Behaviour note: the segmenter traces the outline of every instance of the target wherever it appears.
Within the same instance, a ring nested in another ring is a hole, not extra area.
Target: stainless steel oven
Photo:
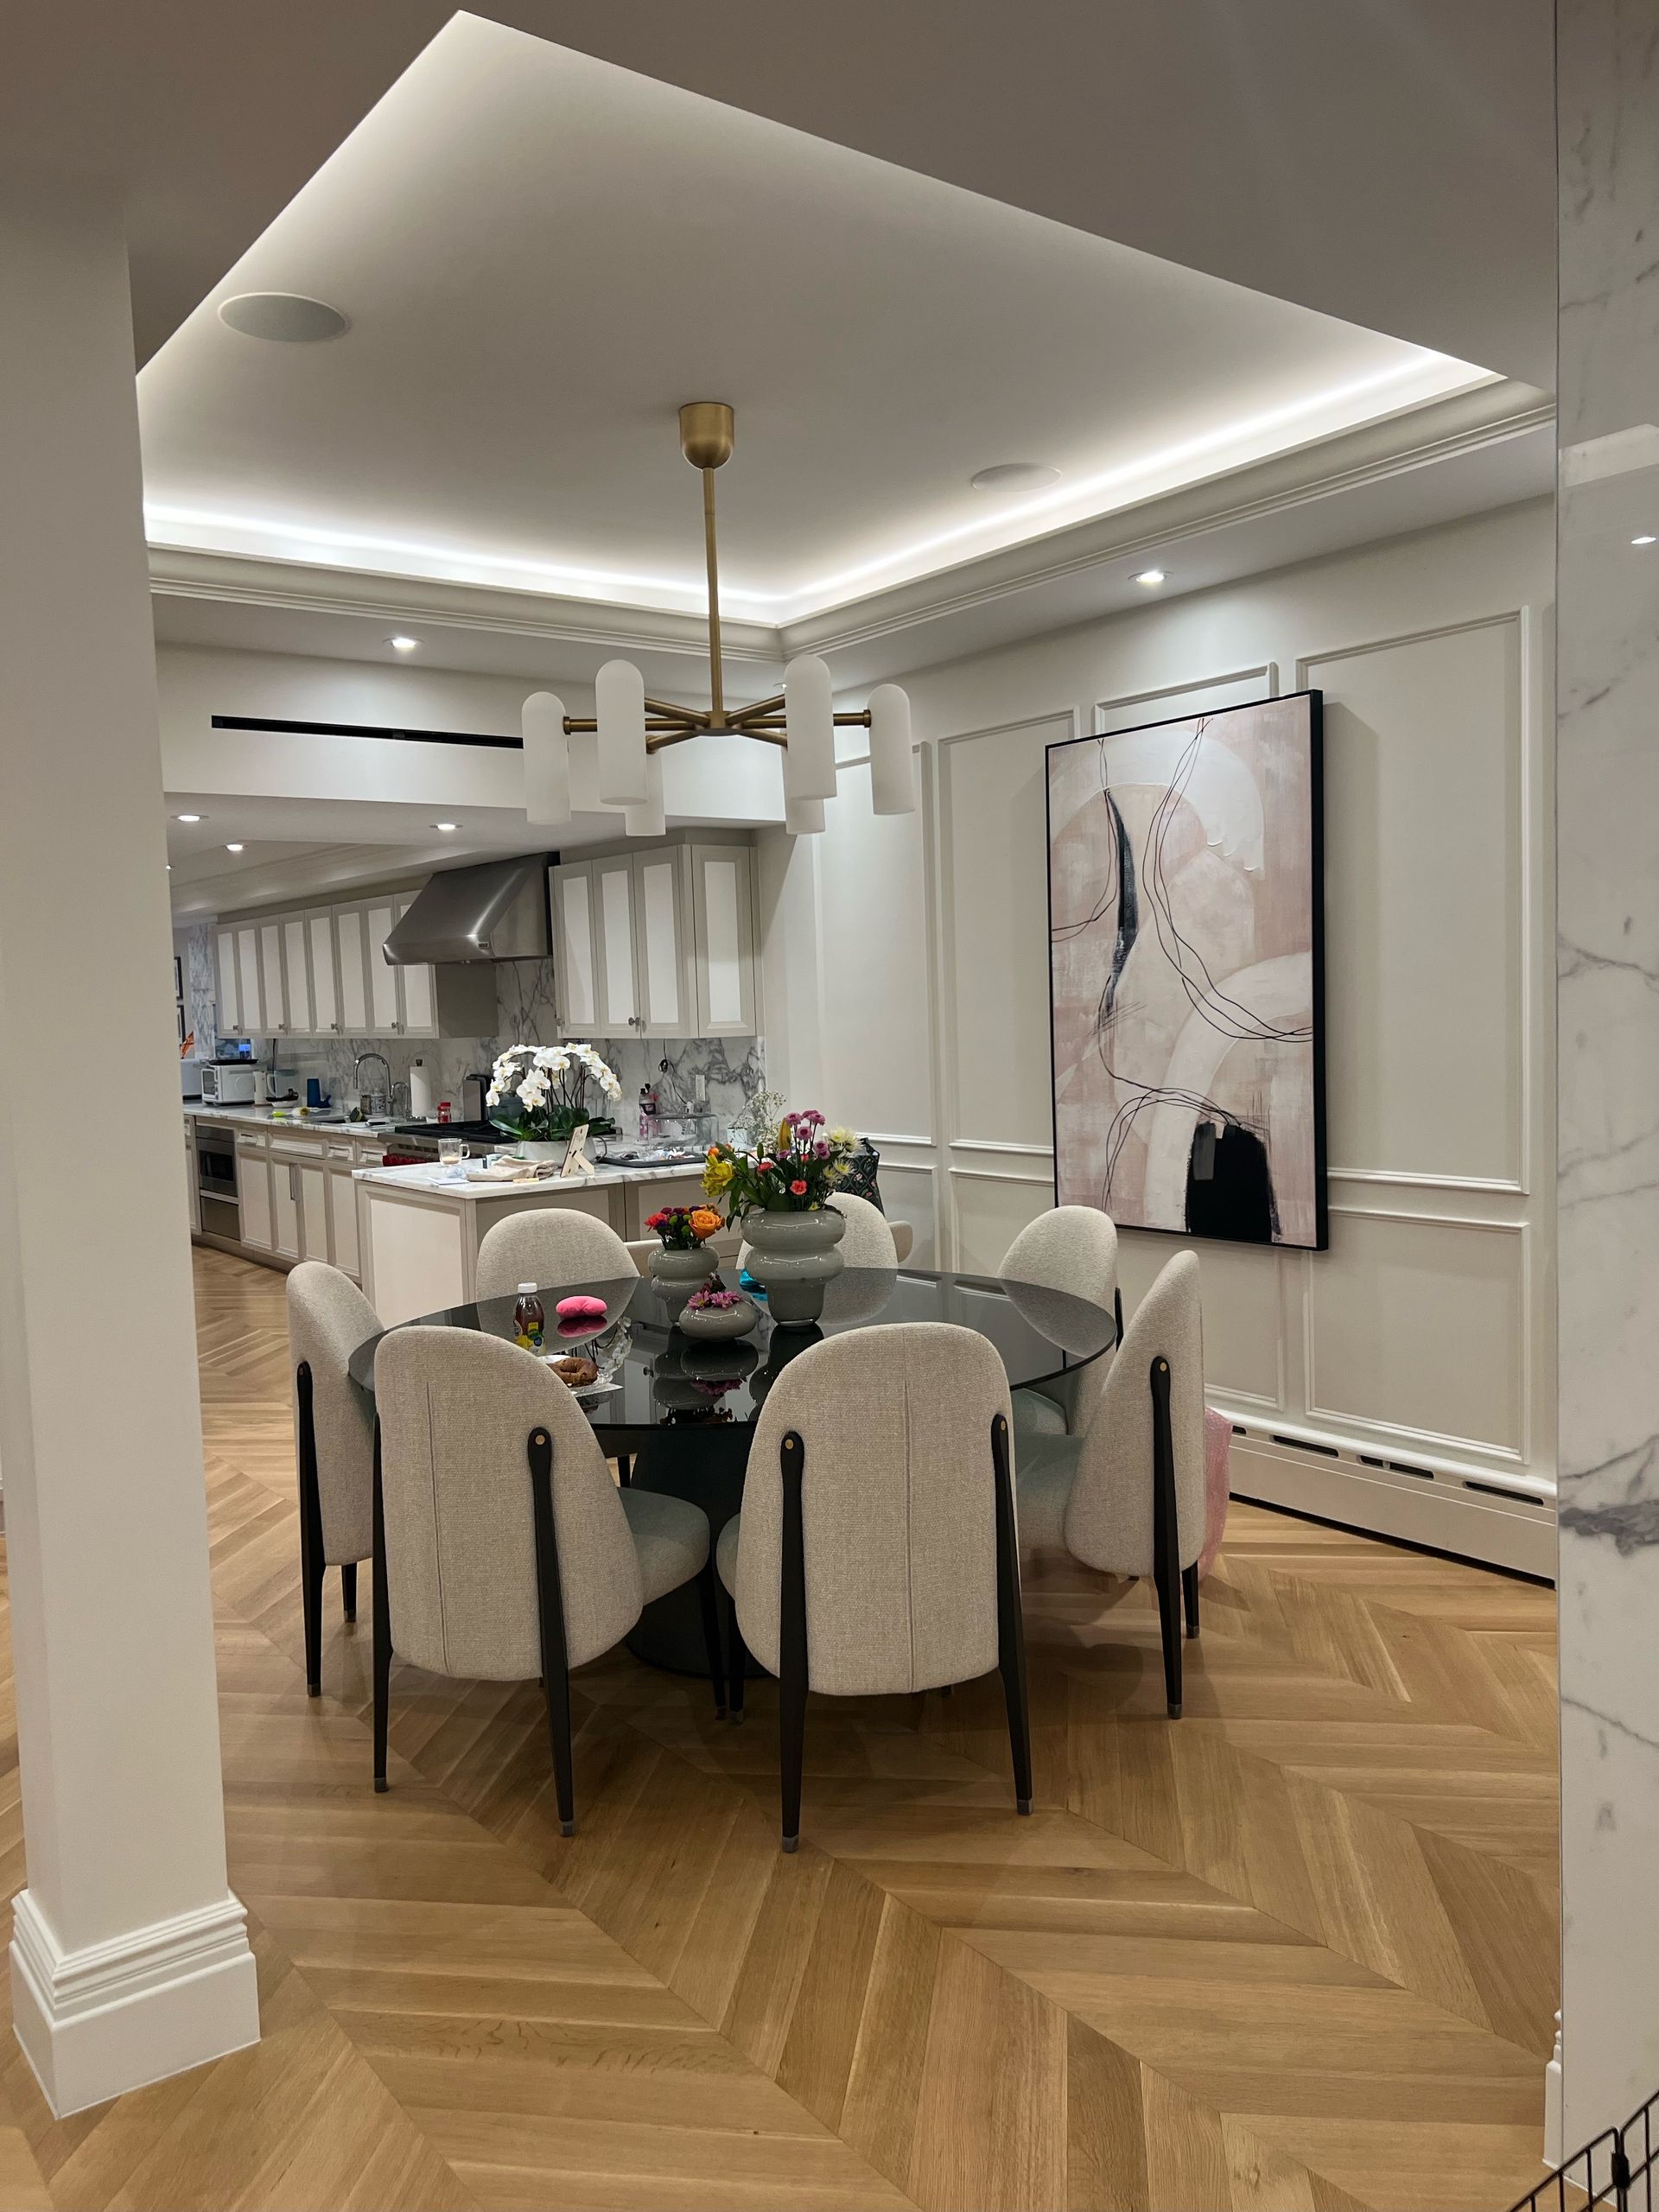
[[[235,1144],[233,1132],[216,1128],[198,1120],[194,1132],[198,1190],[202,1198],[227,1201],[234,1206],[238,1198]]]

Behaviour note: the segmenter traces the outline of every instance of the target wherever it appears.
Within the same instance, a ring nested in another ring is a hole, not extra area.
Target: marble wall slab
[[[1659,546],[1632,542],[1659,532],[1659,12],[1653,0],[1558,0],[1560,299],[1557,728],[1560,1567],[1564,1910],[1560,2126],[1567,2152],[1630,2113],[1659,2086]]]

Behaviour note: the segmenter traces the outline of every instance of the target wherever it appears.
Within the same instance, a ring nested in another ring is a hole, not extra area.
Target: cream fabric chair
[[[345,1619],[356,1619],[357,1562],[372,1555],[373,1413],[348,1376],[348,1361],[360,1344],[379,1333],[382,1325],[371,1302],[343,1271],[308,1261],[288,1274],[286,1293],[290,1359],[295,1378],[294,1400],[299,1494],[305,1661],[308,1695],[320,1696],[322,1591],[327,1566],[340,1566]]]
[[[1020,1444],[1016,1488],[1021,1544],[1059,1547],[1096,1570],[1130,1576],[1153,1575],[1159,1598],[1168,1713],[1179,1718],[1182,1704],[1180,1607],[1184,1598],[1188,1637],[1198,1634],[1197,1563],[1205,1540],[1206,1500],[1202,1330],[1198,1262],[1183,1251],[1169,1260],[1138,1309],[1103,1377],[1084,1435],[1028,1437]]]
[[[618,1491],[581,1406],[538,1360],[510,1342],[469,1330],[413,1326],[393,1331],[377,1348],[375,1377],[378,1418],[374,1530],[374,1726],[376,1789],[385,1789],[390,1669],[393,1649],[416,1667],[452,1676],[494,1680],[543,1679],[563,1834],[575,1833],[568,1671],[612,1648],[636,1623],[645,1605],[696,1579],[718,1715],[726,1707],[708,1520],[700,1508],[652,1491]]]
[[[846,1697],[908,1693],[955,1684],[1000,1667],[1007,1703],[1018,1810],[1030,1811],[1032,1786],[1015,1525],[1008,1456],[1008,1385],[991,1344],[974,1332],[949,1325],[906,1323],[823,1340],[790,1361],[772,1384],[753,1428],[741,1515],[727,1523],[716,1551],[720,1573],[735,1604],[728,1618],[733,1717],[741,1717],[745,1645],[779,1681],[783,1848],[798,1847],[806,1691]]]
[[[534,1281],[539,1288],[628,1280],[639,1272],[627,1246],[605,1222],[573,1208],[553,1205],[506,1216],[486,1231],[477,1253],[475,1298],[480,1301],[513,1296],[522,1282]]]
[[[1105,1213],[1089,1206],[1065,1205],[1046,1211],[1017,1236],[1003,1257],[998,1275],[1005,1281],[1050,1287],[1085,1300],[1094,1306],[1115,1312],[1118,1337],[1123,1332],[1122,1300],[1117,1281],[1117,1238],[1115,1225]],[[1079,1434],[1086,1428],[1109,1363],[1109,1353],[1095,1357],[1072,1375],[1014,1391],[1013,1399],[1015,1444],[1039,1434]],[[1063,1349],[1077,1353],[1085,1347],[1062,1344]]]

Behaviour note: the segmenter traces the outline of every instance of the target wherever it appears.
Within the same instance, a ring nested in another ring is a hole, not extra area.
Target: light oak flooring
[[[56,2124],[14,2045],[0,2072],[0,2212],[36,2207],[466,2208],[930,2208],[1045,2212],[1331,2212],[1501,2208],[1536,2178],[1556,1980],[1554,1597],[1547,1589],[1237,1506],[1188,1663],[1185,1719],[1164,1719],[1155,1614],[1147,1592],[1039,1560],[1027,1580],[1038,1810],[1015,1819],[995,1681],[924,1699],[811,1704],[802,1849],[778,1853],[772,1693],[759,1685],[741,1731],[716,1726],[706,1689],[612,1656],[576,1677],[578,1837],[559,1837],[537,1690],[395,1675],[391,1794],[370,1789],[368,1576],[359,1630],[345,1633],[331,1577],[322,1700],[305,1698],[281,1277],[199,1251],[197,1279],[231,1867],[259,1955],[264,2040],[254,2050]],[[3,1805],[6,1895],[23,1879],[8,1685]]]

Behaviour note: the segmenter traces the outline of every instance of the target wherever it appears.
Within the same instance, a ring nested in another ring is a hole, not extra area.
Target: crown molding
[[[779,632],[784,657],[807,652],[825,653],[921,625],[1089,569],[1120,564],[1208,531],[1288,510],[1480,450],[1548,426],[1555,420],[1553,400],[1529,386],[1497,380],[1297,448],[785,624]]]
[[[755,621],[724,620],[721,635],[728,661],[772,665],[799,652],[827,653],[918,627],[1095,569],[1112,568],[1212,531],[1276,514],[1480,451],[1549,426],[1555,416],[1549,396],[1526,385],[1497,379],[996,551],[773,626]],[[152,545],[149,556],[154,594],[536,638],[596,648],[706,657],[707,631],[703,615],[283,559]]]
[[[707,658],[708,632],[704,614],[638,607],[596,601],[320,563],[151,544],[149,556],[151,594],[530,637],[604,648],[650,650]],[[770,663],[777,658],[778,632],[768,625],[722,619],[722,639],[728,659]]]

